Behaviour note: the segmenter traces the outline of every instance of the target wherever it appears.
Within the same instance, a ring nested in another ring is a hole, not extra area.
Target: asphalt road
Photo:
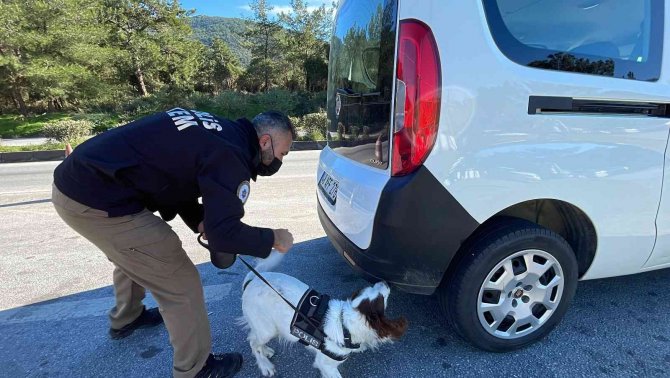
[[[43,144],[47,142],[48,138],[39,137],[34,138],[20,138],[0,139],[0,146],[23,146]]]
[[[57,163],[0,164],[0,377],[45,376],[92,377],[169,377],[172,353],[165,327],[140,330],[127,339],[115,342],[107,338],[107,310],[113,305],[112,266],[93,246],[68,228],[56,215],[49,201],[52,170]],[[410,321],[409,331],[402,340],[377,351],[354,355],[339,368],[345,377],[508,376],[512,377],[593,376],[667,376],[670,364],[670,269],[638,275],[580,283],[574,303],[563,322],[548,338],[524,350],[505,354],[493,354],[479,351],[460,339],[443,323],[434,298],[392,292],[388,311],[392,315],[405,315]],[[314,178],[318,152],[293,152],[288,156],[280,173],[252,184],[245,222],[255,225],[290,228],[298,242],[278,270],[297,277],[315,288],[334,297],[343,297],[366,284],[352,272],[326,239],[316,216]],[[177,220],[172,225],[184,241],[185,248],[198,267],[205,289],[215,351],[240,350],[246,359],[240,377],[259,377],[242,329],[234,324],[240,314],[240,283],[246,272],[240,263],[225,271],[219,271],[207,261],[207,254],[198,246],[192,233]],[[317,371],[311,367],[312,355],[299,346],[285,348],[273,343],[278,352],[273,359],[281,377],[318,377]]]

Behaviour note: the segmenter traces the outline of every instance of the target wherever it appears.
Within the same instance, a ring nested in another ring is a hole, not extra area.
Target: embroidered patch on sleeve
[[[249,181],[243,181],[243,183],[242,181],[238,187],[237,192],[238,199],[239,198],[244,206],[249,197],[250,193],[250,185]]]

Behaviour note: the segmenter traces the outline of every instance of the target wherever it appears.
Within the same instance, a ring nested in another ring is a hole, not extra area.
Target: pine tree
[[[256,90],[261,89],[267,92],[276,83],[280,73],[279,69],[282,56],[282,52],[280,38],[282,29],[278,21],[269,14],[273,8],[267,4],[266,0],[253,0],[249,5],[253,13],[253,17],[247,20],[247,29],[245,36],[249,41],[252,51],[252,60],[242,79],[244,85],[247,89]]]
[[[211,79],[215,92],[218,93],[223,90],[232,88],[236,79],[239,77],[242,72],[242,68],[238,59],[234,55],[228,45],[221,38],[215,38],[212,43],[208,56],[208,61],[211,65]]]
[[[310,10],[305,0],[291,0],[290,4],[292,9],[290,13],[280,13],[279,18],[282,25],[288,32],[288,36],[284,40],[286,55],[291,68],[289,81],[297,82],[300,89],[315,90],[324,89],[327,74],[328,46],[327,42],[332,28],[332,20],[333,8],[327,8],[324,3],[316,9]]]
[[[27,0],[23,1],[5,0],[0,3],[0,81],[1,85],[0,94],[10,97],[20,113],[25,116],[29,110],[28,102],[46,107],[50,110],[60,110],[68,103],[77,105],[79,98],[97,95],[100,90],[95,72],[96,62],[89,59],[91,55],[95,55],[99,34],[95,32],[95,8],[88,2],[81,0],[61,0],[57,2],[45,0]]]
[[[110,44],[119,49],[127,70],[132,73],[134,85],[142,96],[147,96],[152,88],[158,88],[163,84],[169,84],[178,88],[188,84],[197,72],[197,54],[200,52],[197,45],[188,38],[191,31],[187,18],[190,12],[181,8],[178,1],[156,0],[102,0],[103,5],[101,15],[102,22],[108,26]]]

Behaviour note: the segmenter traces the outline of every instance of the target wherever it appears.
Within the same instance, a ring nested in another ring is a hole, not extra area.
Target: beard
[[[274,157],[274,155],[271,150],[261,150],[261,163],[266,165],[273,161]],[[267,163],[264,162],[269,162]]]

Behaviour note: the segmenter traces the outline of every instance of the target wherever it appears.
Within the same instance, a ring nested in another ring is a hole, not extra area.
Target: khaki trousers
[[[198,271],[183,249],[179,237],[166,222],[146,209],[139,213],[120,217],[109,217],[106,212],[88,207],[65,196],[53,185],[52,201],[59,216],[73,229],[98,247],[115,266],[113,277],[116,304],[110,312],[111,327],[118,329],[130,323],[142,313],[145,288],[151,292],[156,300],[170,336],[170,342],[174,350],[173,365],[173,375],[178,378],[192,377],[202,369],[211,350],[211,337],[201,281]]]

